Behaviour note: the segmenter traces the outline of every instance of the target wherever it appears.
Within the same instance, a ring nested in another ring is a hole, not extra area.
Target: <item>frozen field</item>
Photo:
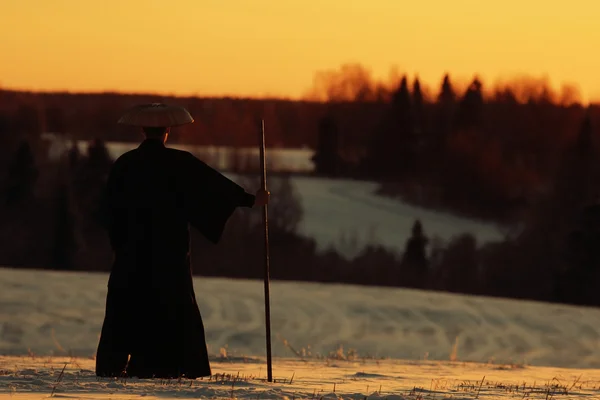
[[[27,357],[0,357],[0,397],[15,400],[35,400],[48,398],[121,400],[130,399],[179,399],[183,398],[220,399],[299,399],[322,400],[344,399],[363,400],[492,399],[496,400],[513,399],[600,399],[600,371],[455,362],[371,360],[324,360],[304,362],[298,360],[274,359],[274,383],[266,382],[264,360],[249,359],[244,362],[213,359],[212,364],[215,375],[209,379],[170,381],[130,379],[121,380],[97,379],[93,374],[94,360],[86,358],[52,357]]]
[[[292,181],[296,188],[304,210],[304,217],[300,229],[306,236],[315,237],[321,250],[332,245],[345,255],[352,256],[368,243],[380,244],[401,253],[404,249],[406,241],[410,236],[413,224],[417,218],[421,220],[426,234],[431,237],[436,236],[445,241],[463,233],[472,233],[480,243],[501,239],[500,231],[493,225],[458,217],[448,214],[433,212],[374,194],[377,184],[370,182],[336,179],[323,179],[304,177],[293,177]],[[340,240],[344,234],[348,239],[353,235],[357,236],[359,247],[345,245]]]
[[[600,396],[600,351],[600,310],[534,303],[430,293],[410,290],[285,282],[272,282],[272,327],[275,378],[283,381],[272,384],[265,383],[265,351],[262,282],[198,278],[195,283],[215,374],[240,374],[241,380],[226,379],[226,383],[202,380],[184,383],[151,381],[98,381],[93,374],[93,359],[104,312],[107,274],[45,272],[0,269],[0,355],[0,395],[12,393],[13,398],[49,396],[63,366],[67,366],[55,393],[68,398],[136,398],[140,396],[226,398],[233,396],[241,398],[319,398],[334,393],[345,398],[362,398],[382,389],[381,397],[402,396],[416,398],[410,391],[415,387],[423,388],[422,398],[474,398],[480,390],[480,398],[523,398],[527,392],[530,398],[547,398],[549,386],[556,399],[564,386],[571,398]],[[228,359],[218,360],[225,353]]]

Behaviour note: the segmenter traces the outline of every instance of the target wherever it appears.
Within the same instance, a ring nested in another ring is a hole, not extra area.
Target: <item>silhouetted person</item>
[[[106,191],[107,222],[111,245],[114,251],[114,261],[108,284],[106,312],[96,359],[96,374],[100,376],[135,376],[141,378],[169,378],[180,377],[193,378],[211,375],[205,340],[204,329],[193,286],[189,245],[189,224],[215,244],[219,241],[227,221],[237,207],[252,207],[268,203],[269,193],[260,190],[254,195],[247,193],[244,189],[189,153],[164,147],[170,128],[143,128],[146,138],[138,148],[124,154],[116,160],[109,174]],[[163,105],[154,104],[142,107],[167,107]]]

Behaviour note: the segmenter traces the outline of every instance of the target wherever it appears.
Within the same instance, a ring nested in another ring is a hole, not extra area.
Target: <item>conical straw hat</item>
[[[151,103],[136,106],[131,109],[120,118],[118,122],[120,124],[130,125],[142,127],[171,127],[183,125],[194,122],[193,118],[185,108],[177,106],[172,106],[161,103]]]

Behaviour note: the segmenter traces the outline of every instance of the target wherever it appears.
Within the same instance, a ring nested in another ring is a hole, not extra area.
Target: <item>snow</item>
[[[397,200],[376,195],[377,184],[372,182],[338,179],[324,179],[308,177],[292,177],[292,183],[295,187],[304,210],[304,217],[300,227],[300,232],[307,236],[315,238],[321,251],[331,246],[348,257],[354,257],[366,244],[379,244],[400,253],[404,250],[405,243],[410,236],[412,227],[416,219],[421,219],[425,233],[431,237],[436,236],[445,241],[464,233],[472,233],[480,243],[502,239],[501,231],[495,226],[491,224],[454,216],[450,214],[432,211],[403,203]],[[350,241],[340,241],[344,235],[350,240],[354,234],[358,241],[358,247]]]
[[[186,398],[219,399],[351,399],[356,400],[395,399],[544,399],[553,398],[586,399],[600,396],[600,372],[596,370],[569,370],[557,368],[526,367],[454,362],[346,360],[325,360],[305,362],[288,359],[274,359],[274,382],[266,382],[264,363],[253,360],[246,362],[219,360],[213,360],[212,364],[218,375],[208,378],[193,380],[153,380],[96,378],[93,373],[94,360],[63,357],[0,357],[0,396],[18,400],[28,400],[52,397],[74,399],[163,399]]]
[[[195,287],[206,330],[214,377],[194,381],[126,380],[97,379],[94,375],[94,356],[104,312],[107,274],[0,269],[0,369],[0,397],[19,399],[37,399],[50,396],[77,399],[181,398],[352,398],[455,398],[460,399],[487,398],[600,398],[600,314],[600,309],[424,292],[415,290],[287,282],[271,282],[271,298],[274,384],[266,382],[263,286],[259,281],[195,278]]]

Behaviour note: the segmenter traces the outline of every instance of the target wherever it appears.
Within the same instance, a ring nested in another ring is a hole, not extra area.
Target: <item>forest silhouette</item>
[[[398,74],[386,82],[377,82],[362,65],[343,65],[339,70],[318,73],[304,100],[178,97],[148,94],[98,93],[43,93],[0,90],[0,244],[0,264],[17,268],[45,268],[65,270],[107,271],[113,259],[98,209],[103,187],[112,161],[104,143],[111,141],[139,143],[139,133],[115,124],[124,109],[145,102],[163,102],[185,106],[197,122],[177,129],[169,143],[227,146],[233,148],[257,146],[256,117],[265,118],[269,148],[312,147],[315,177],[360,179],[378,182],[378,194],[427,208],[479,219],[503,226],[505,237],[500,242],[481,244],[468,231],[444,244],[432,239],[437,234],[416,220],[402,254],[371,244],[353,259],[347,259],[333,249],[319,253],[315,240],[298,234],[303,211],[288,174],[272,174],[270,216],[272,279],[406,287],[596,306],[600,304],[600,295],[590,283],[600,279],[600,207],[596,185],[600,177],[599,148],[595,126],[600,112],[595,105],[582,106],[577,89],[567,86],[555,92],[546,80],[523,77],[488,86],[476,76],[466,83],[454,82],[450,74],[441,77],[438,88],[427,88],[415,77]],[[192,247],[195,275],[259,279],[263,271],[260,216],[236,211],[219,246],[214,246],[194,232]],[[48,157],[48,144],[40,136],[44,131],[93,143],[85,154],[72,147],[58,162]],[[251,191],[257,187],[256,165],[232,160],[229,164]]]

